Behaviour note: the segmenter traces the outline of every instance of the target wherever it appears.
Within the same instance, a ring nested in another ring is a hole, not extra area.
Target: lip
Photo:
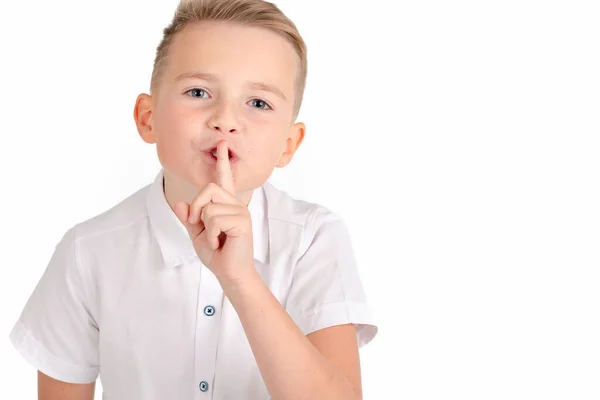
[[[209,163],[216,164],[217,160],[216,156],[213,156],[212,151],[217,149],[214,147],[210,148],[210,149],[202,151],[202,153],[205,157],[205,158]],[[230,156],[229,160],[230,164],[234,164],[238,162],[239,162],[239,157],[233,151],[229,150],[229,154]]]

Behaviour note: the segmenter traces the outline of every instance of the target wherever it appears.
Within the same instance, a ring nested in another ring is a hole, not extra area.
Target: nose
[[[213,129],[217,129],[216,130],[221,132],[221,133],[225,132],[232,133],[237,133],[237,129],[235,128],[226,129],[228,128],[222,129],[219,125],[215,125],[214,127],[213,125]]]
[[[210,128],[214,129],[224,134],[234,134],[240,131],[239,121],[235,118],[235,114],[230,107],[223,105],[216,110],[208,121]]]

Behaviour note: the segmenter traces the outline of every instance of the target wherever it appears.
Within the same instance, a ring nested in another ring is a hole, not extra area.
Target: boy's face
[[[231,168],[238,194],[254,189],[265,182],[276,166],[281,167],[287,164],[302,141],[305,127],[302,123],[293,124],[294,86],[297,70],[297,57],[291,45],[280,36],[265,29],[237,25],[221,22],[202,22],[188,25],[173,38],[160,84],[153,96],[139,95],[136,104],[135,117],[141,137],[148,143],[156,143],[159,160],[165,171],[165,178],[182,193],[200,190],[209,182],[217,182],[216,160],[210,153],[220,139],[227,138],[230,151]],[[272,87],[275,93],[256,83]]]

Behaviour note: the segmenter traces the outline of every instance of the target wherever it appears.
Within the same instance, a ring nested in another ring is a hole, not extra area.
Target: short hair
[[[151,93],[158,89],[162,75],[166,66],[168,51],[175,35],[190,23],[206,21],[221,21],[262,28],[269,30],[281,36],[292,45],[298,58],[298,65],[294,87],[295,91],[293,111],[293,117],[296,118],[300,109],[306,84],[307,68],[307,52],[306,45],[295,24],[273,3],[262,0],[181,0],[175,12],[172,22],[163,31],[163,37],[156,51],[151,81]]]

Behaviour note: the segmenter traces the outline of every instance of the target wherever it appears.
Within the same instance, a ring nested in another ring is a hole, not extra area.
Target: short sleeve
[[[78,268],[74,232],[75,228],[71,228],[58,243],[46,269],[27,302],[18,320],[10,333],[10,340],[23,357],[38,370],[57,380],[73,383],[91,383],[97,379],[99,372],[98,341],[99,330],[91,314],[85,288]]]
[[[367,344],[374,338],[378,331],[360,279],[352,245],[346,224],[338,214],[321,207],[316,209],[306,226],[306,240],[309,245],[295,264],[291,286],[286,308],[289,314],[305,335],[330,326],[352,323],[357,327],[357,339],[359,348]]]

